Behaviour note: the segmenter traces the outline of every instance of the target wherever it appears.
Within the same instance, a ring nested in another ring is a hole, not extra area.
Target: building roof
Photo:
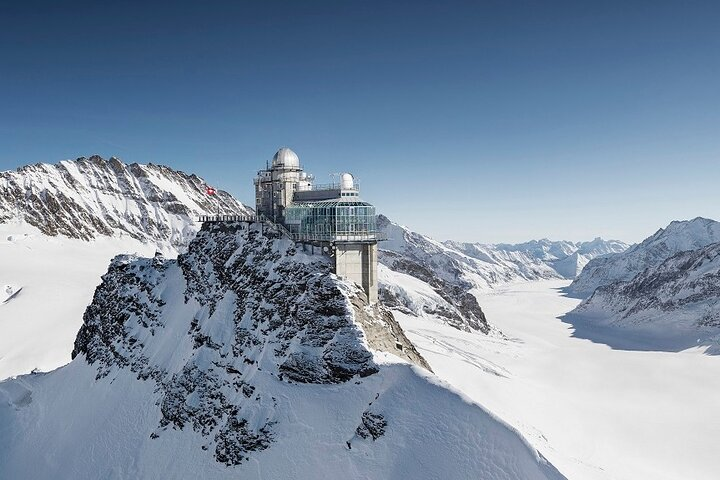
[[[318,208],[323,207],[353,207],[366,206],[373,207],[372,204],[359,200],[329,199],[325,200],[292,202],[287,208],[298,207],[314,207]]]
[[[300,166],[299,158],[296,153],[289,148],[285,147],[281,147],[276,153],[273,157],[272,162],[272,167],[299,168]]]

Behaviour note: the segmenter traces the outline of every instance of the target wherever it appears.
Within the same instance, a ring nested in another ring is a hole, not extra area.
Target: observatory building
[[[362,287],[371,303],[376,302],[378,297],[377,272],[377,245],[378,237],[375,207],[360,199],[358,184],[350,173],[341,174],[337,183],[315,184],[313,176],[302,170],[298,156],[291,149],[283,147],[279,150],[265,170],[260,170],[254,181],[256,194],[256,212],[258,216],[284,226],[295,241],[307,248],[318,248],[334,259],[335,272],[339,277],[353,281]]]

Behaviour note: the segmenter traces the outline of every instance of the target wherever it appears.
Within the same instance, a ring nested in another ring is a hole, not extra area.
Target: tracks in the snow
[[[447,340],[436,332],[431,332],[419,330],[412,330],[409,332],[422,338],[427,342],[423,348],[434,353],[448,357],[456,357],[469,364],[487,373],[500,377],[508,378],[512,375],[507,369],[470,350],[459,348],[459,344],[458,339]],[[475,350],[478,346],[468,342],[461,342]]]

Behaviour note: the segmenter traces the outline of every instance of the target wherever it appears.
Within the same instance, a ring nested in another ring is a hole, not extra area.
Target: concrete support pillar
[[[367,273],[363,279],[363,287],[366,292],[370,303],[376,303],[378,300],[378,269],[377,248],[377,244],[374,243],[365,245],[367,264]]]
[[[365,292],[370,303],[376,303],[378,299],[377,268],[377,243],[343,243],[336,245],[335,266],[335,273],[340,277],[354,282],[360,286]]]

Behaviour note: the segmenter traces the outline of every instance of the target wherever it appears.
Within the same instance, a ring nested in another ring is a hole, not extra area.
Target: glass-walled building
[[[298,238],[315,241],[372,241],[377,239],[377,228],[375,207],[368,203],[356,200],[333,199],[315,202],[305,202],[293,203],[286,208],[285,215],[285,223],[290,232]]]
[[[359,185],[351,173],[341,173],[329,184],[315,184],[313,176],[301,169],[299,157],[290,148],[284,147],[277,151],[271,162],[266,162],[266,168],[259,171],[255,179],[256,203],[256,220],[260,222],[272,222],[294,239],[298,247],[314,253],[316,247],[331,259],[336,276],[355,283],[366,293],[369,304],[378,302],[378,252],[377,243],[382,235],[377,229],[375,206],[360,200]]]

